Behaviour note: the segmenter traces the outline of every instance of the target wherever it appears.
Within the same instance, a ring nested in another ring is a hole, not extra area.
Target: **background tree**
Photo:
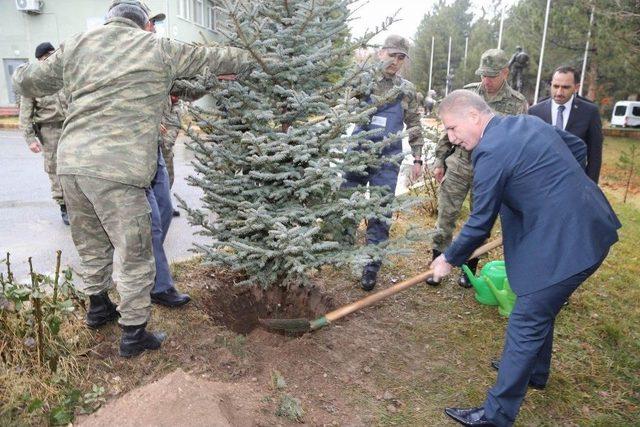
[[[384,99],[374,98],[367,102],[375,77],[372,61],[359,65],[352,60],[355,49],[365,45],[374,33],[359,40],[349,40],[347,22],[353,0],[266,0],[259,2],[224,2],[229,24],[221,31],[231,45],[248,50],[255,61],[253,71],[215,91],[217,106],[211,110],[193,109],[194,114],[207,135],[193,135],[197,176],[189,178],[189,183],[203,188],[203,210],[189,210],[190,222],[201,227],[201,233],[211,238],[209,242],[197,247],[207,263],[225,266],[246,275],[245,283],[257,283],[263,286],[304,282],[309,273],[324,265],[363,265],[391,251],[388,246],[355,246],[351,231],[363,218],[384,217],[400,207],[376,187],[340,189],[344,170],[361,171],[381,163],[375,155],[389,143],[389,139],[374,144],[365,139],[368,133],[345,136],[351,123],[366,124],[378,104],[397,98],[400,92],[396,90]]]
[[[471,5],[470,0],[456,0],[449,6],[444,0],[440,0],[434,7],[432,11],[426,14],[418,27],[415,38],[415,42],[411,52],[412,62],[411,77],[413,81],[424,94],[428,88],[429,66],[431,51],[431,37],[435,36],[435,43],[433,64],[432,89],[436,90],[439,96],[443,96],[445,92],[449,36],[452,37],[451,67],[454,71],[453,88],[462,87],[463,80],[464,34],[470,31],[473,15],[469,10]],[[468,62],[468,67],[472,64]]]
[[[571,0],[554,0],[551,5],[546,46],[541,77],[542,81],[539,99],[548,95],[548,84],[553,70],[560,65],[570,65],[581,71],[591,9],[595,5],[595,15],[591,38],[587,70],[583,91],[584,95],[598,103],[605,117],[609,116],[614,103],[631,95],[639,95],[637,83],[640,79],[640,2],[636,0],[596,0],[589,2],[575,2]],[[450,30],[461,34],[466,31],[470,34],[469,43],[467,82],[478,81],[473,74],[483,51],[497,46],[501,3],[494,2],[471,20],[467,28],[464,23],[449,16],[451,9],[457,4],[462,10],[457,10],[458,17],[468,13],[468,2],[456,1],[450,7],[440,2],[426,15],[416,33],[416,48],[413,75],[418,86],[423,89],[428,83],[428,76],[431,35],[436,34],[436,51],[434,57],[434,84],[441,86],[446,68],[446,44]],[[505,11],[502,47],[508,54],[512,54],[517,46],[522,46],[530,57],[530,64],[524,75],[524,94],[532,103],[535,88],[543,29],[546,0],[519,1]],[[464,40],[454,39],[454,58],[458,63],[463,54]],[[461,87],[462,82],[456,80],[453,88]],[[441,19],[455,27],[450,29]]]

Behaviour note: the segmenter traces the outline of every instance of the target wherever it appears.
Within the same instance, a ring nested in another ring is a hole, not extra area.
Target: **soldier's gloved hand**
[[[445,258],[444,254],[440,254],[431,264],[430,267],[433,271],[433,276],[434,281],[441,281],[441,279],[451,273],[453,266],[447,262],[446,258]]]
[[[31,151],[34,153],[40,153],[42,150],[42,146],[39,141],[35,141],[29,144],[29,146],[30,151]]]

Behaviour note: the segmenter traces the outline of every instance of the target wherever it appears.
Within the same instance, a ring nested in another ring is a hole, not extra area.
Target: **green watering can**
[[[465,265],[461,266],[475,290],[475,298],[479,303],[487,305],[498,306],[499,302],[487,283],[488,279],[490,279],[497,289],[502,289],[503,282],[506,278],[506,273],[505,262],[501,260],[489,262],[483,266],[478,277],[474,276],[470,269]]]
[[[488,286],[494,294],[498,302],[499,307],[498,310],[500,315],[505,317],[509,317],[513,309],[516,300],[516,296],[511,289],[509,283],[508,279],[505,277],[503,282],[502,289],[498,289],[494,283],[491,278],[487,277],[487,282]]]

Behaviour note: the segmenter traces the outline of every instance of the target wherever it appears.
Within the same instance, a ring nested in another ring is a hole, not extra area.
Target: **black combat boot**
[[[426,279],[426,283],[431,286],[436,286],[440,285],[441,281],[439,280],[437,281],[432,278],[434,277],[430,277]],[[440,251],[436,249],[432,249],[432,263],[438,256],[442,255]]]
[[[70,225],[67,209],[65,204],[61,204],[60,206],[61,216],[62,219],[64,224],[66,225]]]
[[[89,308],[86,314],[86,324],[91,328],[99,328],[107,323],[117,319],[119,316],[116,306],[110,299],[107,291],[103,291],[102,293],[89,296],[90,301]]]
[[[119,351],[119,355],[123,357],[131,357],[136,356],[147,350],[155,350],[160,348],[161,344],[166,339],[166,334],[162,332],[153,332],[151,333],[146,331],[146,322],[141,325],[122,326],[123,331],[120,343]]]
[[[458,283],[461,287],[467,288],[471,288],[473,286],[472,285],[464,271],[462,269],[462,272],[459,278]],[[479,260],[478,258],[474,258],[469,260],[465,263],[471,272],[475,275],[477,268]]]
[[[377,275],[380,267],[380,263],[374,263],[370,263],[365,266],[361,279],[361,285],[362,289],[368,292],[373,290],[376,284],[377,280]]]

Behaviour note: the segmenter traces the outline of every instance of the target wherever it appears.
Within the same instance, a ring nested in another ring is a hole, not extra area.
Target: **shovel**
[[[357,301],[332,311],[323,316],[311,321],[303,318],[293,319],[259,319],[260,324],[268,329],[297,333],[316,330],[325,326],[336,320],[356,311],[374,304],[390,296],[400,292],[415,285],[423,282],[434,273],[431,268],[429,270],[388,288],[377,292]],[[478,247],[472,254],[469,259],[474,258],[484,254],[493,249],[502,245],[502,237]]]

